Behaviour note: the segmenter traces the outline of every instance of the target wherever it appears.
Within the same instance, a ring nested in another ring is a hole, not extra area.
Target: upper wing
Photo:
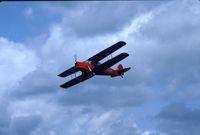
[[[90,61],[92,62],[90,63],[96,63],[100,61],[101,60],[115,51],[122,47],[126,44],[124,41],[120,41],[115,44],[100,52],[93,56],[88,59]]]
[[[78,71],[75,66],[59,74],[58,76],[63,77],[69,76],[70,75]]]
[[[87,74],[83,74],[79,76],[59,86],[63,88],[68,88],[79,83],[88,79],[92,77],[91,76]]]
[[[101,72],[107,69],[120,61],[129,56],[130,55],[126,53],[122,53],[109,60],[100,65],[93,69],[93,72],[98,73],[96,72]]]

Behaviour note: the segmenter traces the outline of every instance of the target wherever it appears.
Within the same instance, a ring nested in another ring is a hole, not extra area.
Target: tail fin
[[[117,68],[117,70],[122,70],[123,68],[122,64],[119,64]]]
[[[122,64],[119,64],[117,68],[117,70],[120,76],[123,78],[124,73],[131,69],[130,67],[126,68],[123,68]]]
[[[118,73],[121,75],[122,75],[126,72],[131,69],[130,67],[126,68],[123,68],[122,64],[119,64],[117,68]]]

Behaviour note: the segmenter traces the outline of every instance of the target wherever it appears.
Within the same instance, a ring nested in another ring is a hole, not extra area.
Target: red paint
[[[81,70],[81,71],[85,70],[83,71],[88,71],[89,72],[90,71],[98,65],[94,65],[88,62],[78,62],[78,60],[75,64],[77,69]],[[113,77],[121,75],[118,73],[118,69],[119,70],[123,69],[123,66],[120,64],[117,69],[115,69],[109,68],[103,71],[102,70],[102,74],[104,74],[109,75]]]

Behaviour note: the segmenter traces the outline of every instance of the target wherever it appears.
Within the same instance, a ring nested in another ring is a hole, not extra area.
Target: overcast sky
[[[200,27],[200,2],[197,0],[171,0],[167,1],[155,1],[99,2],[101,1],[89,2],[0,2],[0,9],[0,118],[0,135],[79,135],[83,134],[90,135],[199,135],[200,129]],[[113,54],[116,55],[122,52],[126,52],[131,55],[121,62],[125,68],[130,66],[132,69],[125,74],[124,78],[96,77],[68,89],[63,89],[58,86],[71,78],[62,78],[56,77],[59,73],[74,65],[74,54],[77,54],[78,60],[82,61],[87,59],[98,52],[119,41],[124,41],[128,44]]]

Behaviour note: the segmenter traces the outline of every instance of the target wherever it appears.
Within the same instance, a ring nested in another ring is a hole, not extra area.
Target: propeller
[[[77,62],[77,54],[74,55],[75,62]]]
[[[74,54],[75,68],[76,66],[77,58],[77,54]],[[76,73],[74,74],[75,76],[76,78]]]

